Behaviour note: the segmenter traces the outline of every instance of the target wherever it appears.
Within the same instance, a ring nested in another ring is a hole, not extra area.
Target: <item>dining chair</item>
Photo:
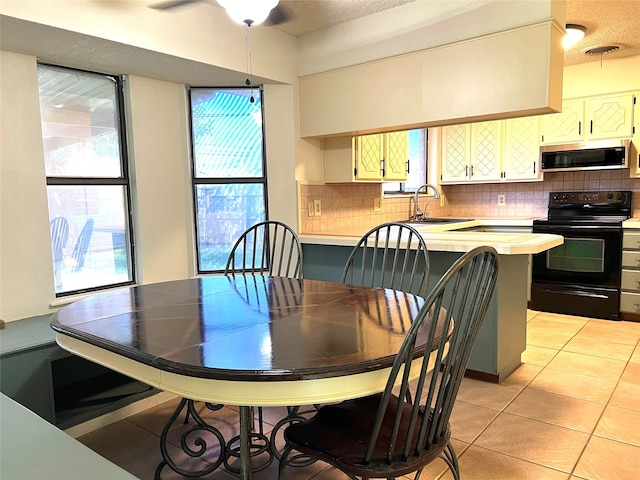
[[[342,283],[361,286],[388,288],[416,294],[420,296],[426,296],[429,278],[429,265],[428,250],[423,238],[417,230],[409,225],[397,222],[390,222],[376,226],[363,235],[352,250],[345,265],[342,277]]]
[[[226,263],[224,274],[228,276],[246,275],[276,276],[302,280],[303,276],[302,266],[303,262],[301,245],[298,237],[291,227],[282,222],[276,221],[264,221],[251,226],[237,239],[232,248]],[[270,445],[270,440],[265,436],[262,407],[258,407],[258,432],[252,434],[252,438]],[[192,400],[187,400],[187,412],[184,423],[188,422],[190,416],[196,416]],[[257,285],[253,284],[244,293],[249,296],[253,295],[260,296]],[[220,409],[225,405],[205,403],[207,408],[214,411]],[[297,412],[299,407],[287,407],[289,415]],[[233,443],[236,439],[230,439],[229,444]]]
[[[54,274],[56,289],[62,288],[62,281],[61,277],[64,266],[64,251],[66,247],[69,235],[69,227],[67,219],[61,216],[53,218],[50,222],[50,231],[52,246],[52,250],[54,270]]]
[[[225,275],[245,274],[258,275],[274,275],[280,277],[285,277],[302,279],[302,248],[297,234],[286,224],[273,220],[257,223],[243,233],[233,246],[225,267]]]
[[[73,265],[73,271],[76,272],[81,270],[84,266],[85,258],[89,245],[93,231],[94,225],[94,220],[90,217],[85,223],[76,242],[72,253]]]
[[[463,255],[451,266],[432,289],[406,335],[393,363],[384,391],[367,397],[344,401],[338,404],[322,406],[316,415],[309,419],[292,424],[284,430],[285,447],[282,454],[278,477],[283,478],[286,465],[312,458],[327,462],[353,479],[383,478],[392,479],[415,472],[418,479],[422,469],[437,458],[442,458],[456,479],[460,479],[457,456],[450,441],[451,431],[449,420],[473,345],[488,308],[495,287],[498,269],[498,257],[494,248],[488,246],[476,248]],[[411,391],[411,397],[420,400],[412,402],[407,400],[406,391]],[[430,351],[425,345],[437,345],[437,349]]]

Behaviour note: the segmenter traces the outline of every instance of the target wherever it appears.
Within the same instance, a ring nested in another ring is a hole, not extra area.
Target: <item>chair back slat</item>
[[[379,440],[383,424],[392,428],[391,435],[385,434],[385,457],[388,464],[419,457],[424,452],[441,443],[444,437],[448,442],[449,420],[474,341],[486,314],[495,286],[498,268],[498,255],[492,247],[479,247],[465,254],[453,264],[431,291],[417,317],[413,322],[396,357],[384,392],[381,397],[368,448],[363,463],[367,464],[379,457],[381,447]],[[411,380],[410,373],[417,360],[422,361],[417,378]],[[431,345],[439,337],[438,349],[432,352],[423,345]],[[432,370],[428,364],[430,355],[435,358],[435,366]]]
[[[342,277],[342,282],[352,285],[387,288],[413,293],[420,296],[426,296],[429,276],[429,266],[428,251],[424,240],[417,230],[406,224],[394,222],[389,222],[375,227],[364,234],[352,250],[346,262]]]
[[[302,279],[302,249],[297,234],[286,224],[276,221],[266,221],[255,224],[245,231],[235,243],[228,258],[225,269],[225,274],[234,274],[271,275]]]

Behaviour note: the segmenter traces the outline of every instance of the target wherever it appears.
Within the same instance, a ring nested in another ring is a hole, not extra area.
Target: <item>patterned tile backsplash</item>
[[[430,203],[428,210],[430,216],[451,216],[465,218],[509,216],[546,217],[548,193],[554,191],[634,190],[633,216],[640,216],[640,179],[630,178],[628,169],[608,170],[546,173],[542,182],[442,185],[440,190],[444,201],[442,207],[438,199]],[[413,211],[413,196],[382,198],[379,210],[375,202],[382,197],[381,184],[352,184],[300,185],[299,191],[301,214],[300,233],[318,233],[356,226],[371,227],[381,223],[408,219]],[[320,199],[321,205],[321,216],[308,216],[308,204]],[[498,206],[498,195],[505,195],[506,206]],[[421,207],[428,201],[422,198]]]

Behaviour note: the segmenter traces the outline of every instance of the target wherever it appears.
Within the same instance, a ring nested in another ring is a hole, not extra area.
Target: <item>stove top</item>
[[[549,196],[548,221],[558,222],[573,222],[619,223],[631,217],[632,199],[632,191],[580,191],[578,192],[550,192]]]

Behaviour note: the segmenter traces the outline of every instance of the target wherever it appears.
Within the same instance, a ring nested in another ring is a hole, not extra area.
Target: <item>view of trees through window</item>
[[[129,219],[129,185],[123,133],[121,78],[46,65],[38,65],[38,75],[41,118],[50,223],[55,291],[58,296],[131,283],[134,281],[133,257]]]
[[[261,92],[247,88],[190,88],[193,175],[198,273],[223,271],[234,243],[247,228],[266,219],[267,192],[264,152]],[[255,100],[250,102],[252,94]]]

